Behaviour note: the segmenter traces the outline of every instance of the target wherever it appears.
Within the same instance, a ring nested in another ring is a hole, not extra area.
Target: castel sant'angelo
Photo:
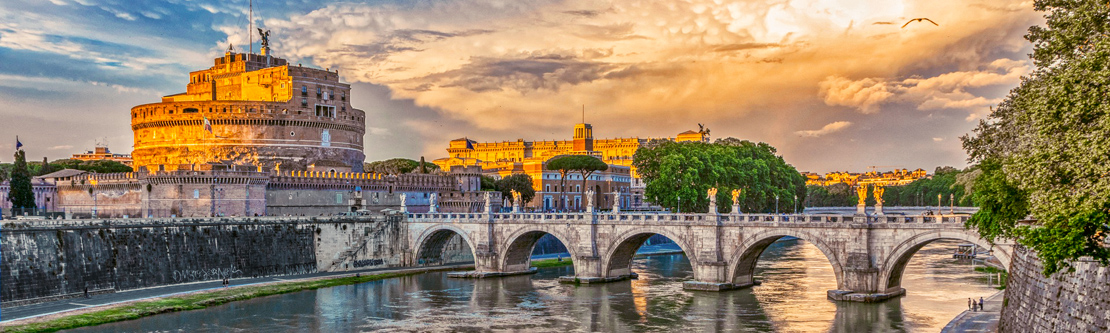
[[[263,36],[261,54],[237,53],[230,48],[207,69],[190,73],[186,92],[163,97],[161,102],[132,107],[130,114],[135,143],[132,155],[134,172],[107,174],[68,170],[44,176],[56,189],[56,208],[75,218],[96,217],[100,218],[325,215],[398,208],[404,211],[476,212],[488,209],[486,202],[499,206],[500,193],[479,192],[477,168],[456,168],[452,174],[429,174],[415,173],[392,175],[363,172],[365,113],[350,106],[350,86],[340,82],[338,71],[290,65],[286,60],[272,56],[266,32]]]
[[[186,92],[163,97],[161,102],[136,106],[131,109],[131,122],[134,133],[134,168],[171,171],[183,165],[212,163],[247,164],[282,170],[361,172],[364,158],[362,139],[365,131],[365,113],[350,105],[350,85],[339,82],[339,72],[291,65],[285,60],[271,55],[268,40],[264,37],[260,54],[236,53],[230,47],[222,57],[216,58],[211,68],[190,73]]]

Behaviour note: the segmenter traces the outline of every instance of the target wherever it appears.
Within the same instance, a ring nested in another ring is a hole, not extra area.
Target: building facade
[[[286,60],[270,56],[268,47],[264,47],[261,55],[237,53],[230,49],[221,57],[215,58],[212,68],[191,72],[186,92],[163,97],[161,102],[132,107],[130,115],[135,144],[132,154],[135,170],[170,171],[182,165],[215,163],[222,164],[250,164],[265,168],[294,171],[362,171],[365,113],[352,107],[350,101],[350,85],[339,82],[339,72],[291,65]]]
[[[73,154],[71,159],[83,161],[92,161],[105,160],[118,162],[131,167],[133,160],[129,154],[119,154],[113,153],[105,146],[96,146],[93,151],[87,151],[81,154]]]
[[[596,173],[586,180],[588,189],[593,189],[595,208],[608,209],[612,206],[614,190],[624,193],[620,200],[622,209],[657,209],[643,200],[644,185],[632,164],[634,155],[638,149],[652,140],[659,139],[680,142],[690,141],[709,142],[709,131],[705,129],[680,133],[674,138],[626,138],[598,139],[594,137],[592,124],[580,123],[574,126],[572,138],[568,140],[536,141],[523,140],[481,143],[464,137],[450,141],[447,150],[448,156],[432,161],[446,171],[458,167],[480,167],[485,174],[497,177],[518,173],[528,174],[533,180],[536,197],[527,207],[545,210],[583,210],[588,203],[583,196],[581,175],[568,175],[566,192],[559,190],[560,176],[558,172],[545,170],[546,161],[559,155],[588,155],[597,157],[609,165],[609,170]]]
[[[905,169],[895,170],[886,172],[870,171],[865,173],[833,172],[827,173],[823,176],[819,174],[808,172],[803,172],[807,185],[815,185],[826,186],[841,183],[843,183],[853,187],[859,185],[897,186],[906,185],[920,179],[929,177],[925,170],[919,168],[912,171]]]

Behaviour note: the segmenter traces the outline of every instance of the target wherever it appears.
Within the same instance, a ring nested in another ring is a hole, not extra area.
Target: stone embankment
[[[74,297],[84,297],[85,292],[96,294],[159,286],[234,278],[297,275],[319,272],[406,266],[411,262],[406,228],[400,216],[338,216],[314,218],[294,217],[81,220],[18,222],[4,222],[0,243],[3,262],[0,268],[4,283],[0,285],[0,303],[4,308]],[[460,249],[468,254],[470,249]]]
[[[1072,263],[1076,271],[1058,273],[1046,278],[1042,273],[1043,266],[1034,252],[1019,246],[1013,256],[999,324],[999,332],[1030,333],[1091,332],[1110,332],[1110,268],[1100,265],[1097,261],[1083,260]]]

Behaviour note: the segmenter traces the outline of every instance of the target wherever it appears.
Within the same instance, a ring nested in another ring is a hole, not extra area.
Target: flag
[[[16,149],[19,150],[23,145],[19,140],[17,135]]]
[[[205,117],[203,117],[203,120],[204,130],[209,131],[207,132],[212,133],[212,127],[210,121]]]
[[[464,138],[466,142],[466,149],[473,150],[474,148],[472,142],[472,141],[467,138]]]

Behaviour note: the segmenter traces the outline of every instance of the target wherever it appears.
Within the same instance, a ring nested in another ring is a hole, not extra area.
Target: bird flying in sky
[[[931,20],[927,18],[914,18],[916,19],[912,19],[906,22],[901,28],[904,28],[909,24],[916,21],[919,22],[923,21],[923,20],[933,24],[936,26],[938,26],[940,25]]]

